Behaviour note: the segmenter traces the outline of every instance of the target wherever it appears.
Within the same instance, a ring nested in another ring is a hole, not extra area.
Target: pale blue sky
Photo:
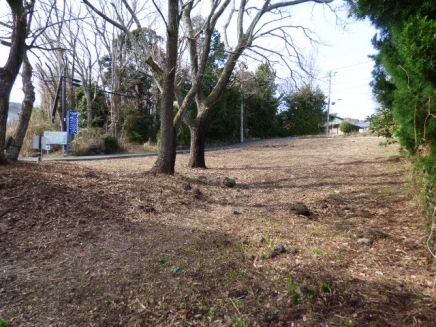
[[[376,53],[371,44],[371,39],[376,33],[374,28],[367,22],[362,21],[348,24],[348,32],[335,31],[327,41],[332,45],[328,47],[323,47],[319,54],[320,60],[320,65],[325,77],[329,70],[333,72],[332,76],[331,99],[336,104],[330,107],[331,112],[335,112],[342,118],[351,118],[364,119],[374,113],[377,103],[374,102],[372,92],[369,84],[372,79],[371,72],[373,68],[373,62],[368,56]],[[328,91],[327,83],[320,83],[321,88],[327,93]],[[327,77],[322,79],[327,81]],[[324,76],[320,74],[321,78]]]

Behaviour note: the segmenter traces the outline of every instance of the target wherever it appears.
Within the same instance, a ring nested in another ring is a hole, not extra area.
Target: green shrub
[[[132,143],[139,143],[143,142],[143,138],[142,135],[141,135],[135,131],[131,131],[129,135],[128,136],[128,141]]]
[[[352,128],[351,129],[351,124],[349,122],[345,121],[343,121],[342,123],[341,121],[340,127],[340,131],[344,133],[350,133]]]
[[[119,145],[118,138],[115,136],[107,135],[103,135],[102,138],[104,145],[104,150],[105,154],[109,154],[116,153],[119,149]]]

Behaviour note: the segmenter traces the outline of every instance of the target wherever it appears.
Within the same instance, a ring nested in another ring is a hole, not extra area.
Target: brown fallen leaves
[[[388,159],[397,153],[396,147],[381,148],[375,138],[322,138],[286,140],[206,153],[208,170],[186,169],[187,155],[178,156],[175,176],[151,176],[146,173],[153,163],[153,157],[88,162],[58,163],[53,162],[31,163],[20,162],[0,168],[0,317],[12,326],[378,326],[436,326],[434,265],[425,247],[426,231],[405,176],[408,166],[404,161]],[[288,209],[295,203],[304,204],[317,219],[313,220]],[[232,188],[222,185],[225,178],[236,181]]]

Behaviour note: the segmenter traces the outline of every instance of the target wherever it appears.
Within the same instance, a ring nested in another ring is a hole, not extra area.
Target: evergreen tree
[[[304,135],[317,134],[321,132],[325,129],[326,117],[326,113],[324,109],[325,105],[326,97],[318,87],[314,88],[311,84],[306,84],[303,88],[291,93],[289,96],[285,98],[284,105],[286,109],[281,114],[280,113],[285,135]]]
[[[106,95],[94,82],[91,88],[91,96],[94,100],[92,104],[92,127],[102,127],[108,119],[109,114],[109,110],[107,106]],[[80,127],[87,127],[87,100],[84,93],[83,86],[79,86],[81,87],[76,87],[75,94],[78,107],[78,110],[80,114],[79,119],[79,123]],[[94,93],[97,92],[97,95]]]
[[[277,135],[277,127],[276,116],[279,102],[276,96],[277,86],[275,83],[275,74],[267,63],[262,63],[257,68],[255,73],[253,82],[247,96],[244,100],[245,106],[245,114],[246,127],[249,137],[263,138]]]
[[[412,153],[416,153],[419,148],[426,147],[432,150],[425,154],[436,158],[436,124],[434,98],[436,87],[436,54],[434,50],[436,43],[436,8],[433,1],[423,1],[415,2],[402,0],[383,2],[372,0],[360,0],[356,1],[349,1],[351,12],[358,17],[363,18],[368,17],[378,29],[379,33],[372,41],[378,52],[374,57],[376,63],[376,67],[373,73],[374,79],[372,86],[377,99],[382,105],[383,112],[390,111],[398,127],[396,130],[401,144]]]

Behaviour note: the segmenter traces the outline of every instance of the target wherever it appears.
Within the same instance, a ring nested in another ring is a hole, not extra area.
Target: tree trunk
[[[194,120],[194,124],[190,128],[191,136],[190,153],[190,157],[189,161],[188,166],[192,168],[202,168],[206,169],[205,158],[205,148],[206,140],[208,125],[208,119],[204,115],[200,115]]]
[[[86,103],[87,113],[87,127],[89,130],[92,126],[93,115],[92,114],[92,106],[91,91],[89,86],[85,86],[87,87],[83,87],[86,100],[87,104]]]
[[[159,155],[150,172],[159,174],[174,174],[176,155],[176,127],[173,122],[173,114],[174,86],[178,54],[178,33],[179,29],[178,0],[168,0],[168,7],[167,39],[166,44],[166,63],[163,75],[163,94],[161,112],[161,143]]]
[[[7,162],[6,157],[4,152],[5,148],[5,141],[7,125],[7,121],[9,106],[9,100],[12,87],[19,72],[24,55],[26,51],[27,17],[22,0],[7,0],[8,4],[12,12],[13,20],[13,25],[12,29],[11,42],[8,59],[4,67],[0,68],[0,164],[4,164]]]
[[[118,95],[112,95],[111,106],[111,122],[109,128],[110,134],[114,136],[119,136],[117,135],[118,131],[118,128],[119,112],[121,105],[121,97]]]
[[[6,155],[7,159],[17,160],[25,137],[27,131],[33,108],[35,97],[34,87],[31,81],[32,73],[32,67],[28,59],[26,54],[24,55],[23,64],[22,76],[23,84],[23,89],[25,97],[23,101],[18,125],[13,137],[13,140],[10,146],[7,150],[7,154]]]

